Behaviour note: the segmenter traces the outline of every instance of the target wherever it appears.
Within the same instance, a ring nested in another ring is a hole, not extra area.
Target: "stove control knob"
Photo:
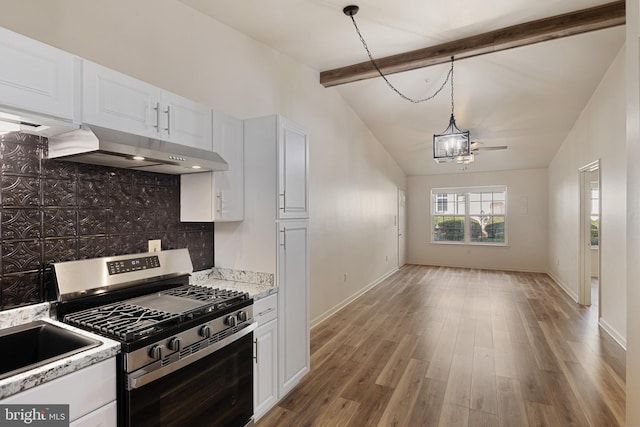
[[[241,322],[243,322],[247,320],[247,313],[244,311],[239,311],[237,314],[237,319]]]
[[[199,333],[200,336],[206,338],[210,338],[211,336],[211,329],[209,325],[205,325],[200,328]]]
[[[237,317],[233,315],[231,315],[225,318],[225,324],[229,326],[233,327],[237,325]]]
[[[182,339],[178,337],[174,337],[169,340],[168,345],[169,349],[175,351],[180,351],[182,348]]]
[[[154,345],[149,349],[148,353],[149,357],[150,357],[155,360],[161,360],[162,358],[162,347],[158,345]]]

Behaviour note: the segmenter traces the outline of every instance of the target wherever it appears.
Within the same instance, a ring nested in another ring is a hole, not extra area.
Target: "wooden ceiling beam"
[[[376,59],[376,63],[385,75],[403,72],[449,62],[452,56],[457,60],[514,48],[625,24],[625,0],[620,0],[611,3],[528,22],[460,39],[434,46]],[[369,61],[320,72],[320,82],[325,88],[380,76],[371,63]]]

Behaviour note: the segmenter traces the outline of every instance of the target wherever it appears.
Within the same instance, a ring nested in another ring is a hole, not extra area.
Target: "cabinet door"
[[[280,117],[278,141],[278,190],[279,200],[278,219],[289,219],[308,218],[308,177],[309,145],[308,136],[305,131],[292,122],[284,118]]]
[[[157,138],[160,134],[161,107],[159,103],[161,90],[154,86],[89,61],[83,61],[83,122],[91,124],[144,136]]]
[[[279,231],[278,288],[278,317],[280,337],[279,368],[279,395],[283,396],[291,390],[309,370],[310,366],[309,320],[308,305],[308,226],[307,221],[283,221],[278,224]]]
[[[161,104],[161,124],[162,138],[175,143],[205,150],[212,151],[212,120],[211,109],[188,99],[163,90]]]
[[[254,414],[256,421],[278,402],[277,358],[278,332],[277,328],[278,324],[278,320],[272,320],[256,329],[255,335],[256,351],[256,362],[254,365]]]
[[[244,217],[244,156],[243,123],[240,119],[215,111],[213,117],[214,136],[213,141],[213,149],[225,159],[229,165],[229,171],[216,172],[214,177],[216,202],[215,221],[242,221]]]
[[[181,175],[181,222],[221,222],[242,221],[244,217],[244,157],[243,124],[241,120],[218,112],[213,112],[214,130],[214,151],[218,152],[229,164],[229,170],[222,172],[210,172]]]
[[[70,423],[70,427],[117,427],[117,407],[116,400]]]
[[[0,404],[69,404],[71,422],[91,412],[116,400],[116,367],[115,358],[111,358],[61,377],[30,389],[26,390],[0,401]]]
[[[12,108],[29,111],[76,122],[78,118],[74,114],[74,97],[75,81],[80,78],[76,73],[75,63],[78,58],[68,53],[0,27],[0,104]]]
[[[218,209],[217,200],[214,195],[215,191],[215,179],[214,172],[205,172],[201,173],[184,174],[180,176],[180,222],[213,222],[215,219],[216,209]]]

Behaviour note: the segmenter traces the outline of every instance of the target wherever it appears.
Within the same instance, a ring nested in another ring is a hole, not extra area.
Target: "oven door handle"
[[[131,390],[139,388],[160,378],[176,371],[207,356],[245,336],[254,331],[258,326],[257,322],[253,322],[235,333],[206,347],[206,348],[177,361],[169,364],[164,367],[154,370],[149,371],[144,368],[137,371],[133,372],[127,376],[127,390]]]

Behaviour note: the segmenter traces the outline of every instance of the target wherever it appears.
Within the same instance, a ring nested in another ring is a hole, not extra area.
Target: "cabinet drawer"
[[[28,390],[19,393],[0,401],[3,404],[69,404],[70,420],[73,421],[115,400],[116,396],[116,373],[115,358],[111,358]]]
[[[253,308],[254,312],[254,317],[260,326],[261,325],[266,324],[265,323],[277,318],[277,296],[278,295],[274,294],[256,301]]]
[[[70,425],[70,427],[115,427],[117,424],[117,406],[116,401],[114,401],[74,421]]]

